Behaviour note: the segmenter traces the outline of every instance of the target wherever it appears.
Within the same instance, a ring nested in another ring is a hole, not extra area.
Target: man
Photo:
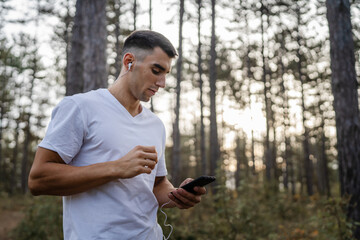
[[[158,206],[168,202],[167,207],[189,208],[200,202],[201,196],[206,192],[205,188],[195,187],[196,194],[192,194],[181,188],[177,189],[166,179],[167,172],[165,164],[165,129],[162,122],[150,111],[141,105],[140,101],[148,101],[159,89],[165,87],[165,76],[170,71],[172,59],[177,55],[172,44],[161,34],[151,31],[135,31],[126,40],[123,47],[122,68],[120,75],[113,85],[106,89],[101,89],[64,98],[54,110],[45,138],[39,145],[29,177],[29,188],[34,195],[46,194],[63,196],[63,220],[64,236],[65,240],[116,239],[162,239],[162,231],[156,220]],[[191,180],[187,179],[181,185],[185,184]]]

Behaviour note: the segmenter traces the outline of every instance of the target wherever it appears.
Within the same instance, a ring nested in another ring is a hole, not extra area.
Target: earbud
[[[132,64],[132,63],[131,61],[128,65],[128,71],[130,71]]]

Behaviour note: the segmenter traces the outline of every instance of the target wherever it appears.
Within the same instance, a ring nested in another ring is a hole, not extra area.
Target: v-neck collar
[[[103,89],[107,91],[106,92],[105,94],[107,95],[109,100],[122,112],[127,116],[127,118],[133,121],[138,120],[136,119],[141,119],[145,114],[145,110],[144,106],[140,103],[141,107],[141,112],[134,116],[132,116],[128,110],[115,98],[108,89]]]

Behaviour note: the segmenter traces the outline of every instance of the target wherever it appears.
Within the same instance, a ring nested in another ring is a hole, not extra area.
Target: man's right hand
[[[114,166],[115,175],[119,178],[131,178],[143,173],[150,174],[155,167],[158,161],[157,154],[155,146],[137,146],[131,150],[131,151],[121,158],[113,162]]]

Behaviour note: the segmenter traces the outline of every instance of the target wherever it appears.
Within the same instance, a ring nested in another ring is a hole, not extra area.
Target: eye
[[[158,69],[154,68],[152,69],[152,73],[156,75],[160,74],[160,71]]]

